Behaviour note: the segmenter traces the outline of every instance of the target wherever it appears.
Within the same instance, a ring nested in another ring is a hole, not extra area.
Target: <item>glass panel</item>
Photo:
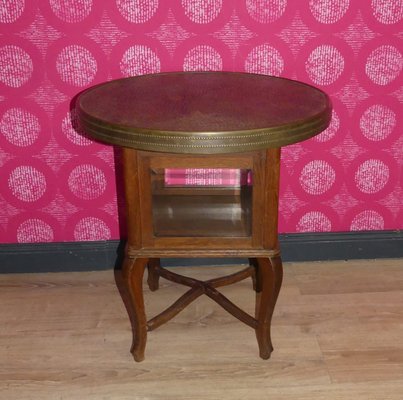
[[[252,226],[252,171],[245,169],[175,169],[155,169],[151,170],[153,224],[154,235],[158,237],[183,237],[187,236],[214,237],[244,237],[251,236]]]

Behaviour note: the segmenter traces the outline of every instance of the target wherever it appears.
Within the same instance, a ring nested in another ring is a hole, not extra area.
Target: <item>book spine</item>
[[[247,170],[233,169],[196,169],[192,168],[186,169],[169,168],[165,169],[164,180],[166,186],[201,186],[234,187],[239,187],[242,185],[252,185],[251,175],[251,171]]]

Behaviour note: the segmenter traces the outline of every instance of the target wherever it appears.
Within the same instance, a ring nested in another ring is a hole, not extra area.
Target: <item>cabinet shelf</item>
[[[201,194],[181,195],[177,194],[162,196],[159,195],[153,196],[153,215],[154,235],[158,237],[161,236],[184,236],[213,237],[217,236],[230,237],[246,237],[251,235],[251,189],[248,194],[230,195],[226,194],[221,196]]]

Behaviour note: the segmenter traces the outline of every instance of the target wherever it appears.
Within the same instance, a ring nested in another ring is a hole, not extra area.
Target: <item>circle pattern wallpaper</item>
[[[121,183],[115,175],[121,161],[111,147],[93,142],[80,129],[74,106],[74,97],[85,88],[112,79],[168,71],[239,71],[280,76],[302,81],[323,89],[330,95],[334,107],[332,121],[328,129],[315,138],[282,149],[282,162],[279,231],[289,233],[403,229],[403,204],[402,67],[402,0],[134,0],[41,0],[4,0],[0,13],[0,243],[16,243],[102,240],[117,239],[125,234],[119,224],[121,206]]]

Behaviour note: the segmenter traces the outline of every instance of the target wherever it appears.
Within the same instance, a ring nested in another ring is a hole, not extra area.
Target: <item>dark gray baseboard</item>
[[[52,272],[73,271],[91,271],[118,268],[121,262],[124,246],[122,242],[116,241],[102,241],[100,242],[73,242],[26,244],[0,244],[0,273]],[[403,258],[403,230],[392,231],[351,232],[339,233],[318,233],[286,234],[280,235],[280,239],[283,261],[311,261],[361,259],[388,258]],[[200,265],[216,265],[240,263],[245,263],[246,259],[213,258],[195,259],[163,259],[161,263],[165,266]]]

